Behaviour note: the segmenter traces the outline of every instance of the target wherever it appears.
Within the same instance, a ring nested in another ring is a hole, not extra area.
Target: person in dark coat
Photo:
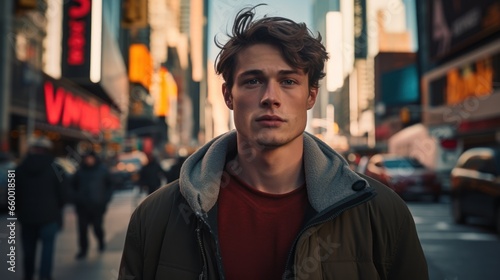
[[[148,154],[148,163],[141,168],[139,175],[139,180],[141,187],[147,188],[148,194],[150,194],[157,190],[162,184],[167,182],[168,179],[167,174],[153,154]]]
[[[31,141],[28,153],[16,170],[16,213],[21,225],[21,238],[23,251],[24,279],[33,279],[35,272],[35,261],[37,253],[37,243],[41,240],[42,248],[40,266],[39,279],[51,279],[55,242],[57,233],[60,228],[62,220],[62,211],[65,201],[65,192],[63,188],[62,177],[58,176],[55,165],[54,158],[50,153],[53,144],[47,138],[41,137]]]
[[[88,226],[92,225],[94,233],[98,241],[99,251],[102,252],[105,248],[105,235],[103,225],[104,217],[107,207],[112,195],[112,187],[110,175],[108,169],[100,160],[95,152],[90,152],[83,155],[81,165],[75,174],[73,182],[74,200],[78,221],[79,245],[79,251],[76,256],[76,259],[85,259],[88,249]]]

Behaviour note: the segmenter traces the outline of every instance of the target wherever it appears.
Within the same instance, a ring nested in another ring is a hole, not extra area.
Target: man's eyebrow
[[[245,71],[238,75],[238,77],[252,76],[261,75],[263,74],[263,71],[255,69],[256,70],[249,70]]]
[[[253,76],[263,75],[264,73],[262,70],[254,69],[253,70],[249,70],[245,71],[238,75],[238,77]],[[299,70],[295,69],[290,69],[292,70],[280,70],[277,74],[282,76],[285,75],[297,74],[300,74]]]
[[[300,74],[299,70],[297,69],[293,69],[291,70],[281,70],[279,71],[279,75],[287,75],[296,74]]]

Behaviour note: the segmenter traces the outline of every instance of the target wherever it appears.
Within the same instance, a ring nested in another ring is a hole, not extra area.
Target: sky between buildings
[[[274,16],[281,16],[289,18],[297,22],[305,22],[313,32],[315,31],[312,25],[312,4],[315,0],[268,0],[264,1],[254,0],[214,0],[209,2],[209,24],[208,37],[209,41],[208,52],[208,58],[212,61],[214,61],[219,51],[213,42],[214,36],[220,39],[221,42],[224,42],[226,38],[225,34],[230,31],[235,17],[238,11],[245,7],[253,6],[259,3],[266,3],[266,6],[262,6],[257,9],[257,16],[261,17],[265,15]],[[415,10],[415,0],[367,0],[377,7],[393,4],[400,1],[404,3],[406,16],[406,27],[410,30],[412,38],[412,47],[415,52],[417,48],[416,19]]]
[[[311,10],[312,0],[270,0],[262,1],[240,0],[216,0],[214,1],[209,1],[209,26],[208,37],[209,41],[208,52],[208,58],[213,61],[214,61],[219,51],[213,42],[214,36],[217,36],[221,42],[225,42],[226,36],[224,35],[231,31],[232,26],[235,16],[242,8],[254,6],[256,4],[265,2],[268,5],[257,8],[257,17],[263,17],[264,15],[273,16],[280,16],[289,18],[297,22],[304,22],[311,28]]]

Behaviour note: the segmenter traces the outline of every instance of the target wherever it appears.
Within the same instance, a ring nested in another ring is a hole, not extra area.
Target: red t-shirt
[[[219,194],[218,226],[222,260],[226,277],[229,280],[281,279],[284,272],[287,258],[293,242],[302,224],[308,202],[307,193],[305,185],[291,192],[279,195],[266,193],[256,190],[231,174],[228,184],[222,187]]]

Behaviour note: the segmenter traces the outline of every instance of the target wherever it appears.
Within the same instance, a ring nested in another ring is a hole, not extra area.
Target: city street
[[[418,202],[407,202],[414,217],[421,242],[428,261],[431,280],[454,280],[477,279],[485,280],[492,279],[499,279],[500,247],[500,240],[491,227],[487,226],[484,221],[478,220],[471,220],[471,223],[466,225],[455,225],[450,215],[450,204],[449,199],[445,196],[440,203]]]
[[[146,258],[157,278],[182,278],[174,275],[192,274],[189,267],[203,267],[202,276],[220,270],[230,278],[279,278],[281,266],[301,268],[336,279],[351,275],[368,278],[401,277],[425,278],[425,263],[413,227],[397,227],[399,211],[373,205],[377,223],[371,230],[357,229],[361,219],[353,218],[339,226],[317,219],[341,203],[355,203],[369,192],[344,168],[350,168],[391,188],[403,198],[427,193],[433,201],[407,201],[427,260],[431,280],[500,279],[500,235],[483,217],[493,217],[500,228],[500,0],[367,0],[341,1],[268,0],[260,2],[244,0],[42,0],[0,0],[0,234],[0,280],[25,280],[32,275],[35,239],[42,236],[50,249],[43,252],[39,240],[34,280],[40,280],[40,259],[44,259],[43,273],[45,279],[53,255],[53,280],[117,280],[127,229],[132,213],[148,195],[134,185],[152,191],[164,183],[178,179],[182,168],[183,187],[193,185],[192,191],[181,189],[195,213],[219,213],[216,229],[199,222],[196,240],[183,232],[194,230],[193,223],[169,222],[167,230],[161,231],[160,217],[141,217],[141,223],[157,225],[152,236],[141,232]],[[268,197],[255,199],[255,206],[244,203],[247,198],[222,190],[228,197],[213,195],[214,175],[224,174],[230,166],[239,180],[222,178],[221,185],[251,185],[265,194],[276,195],[286,209],[267,214]],[[302,224],[321,227],[317,235],[299,236],[293,249],[287,250],[301,224],[305,197],[301,191],[287,195],[294,187],[302,185],[306,177],[308,198],[320,213]],[[372,253],[378,271],[363,268],[367,251],[393,252],[394,259],[406,261],[413,269]],[[87,245],[78,226],[91,221],[100,225],[88,228],[89,252],[78,252]],[[336,251],[319,247],[334,234],[341,241],[326,245],[345,246]],[[455,220],[468,223],[456,225],[451,213],[450,194],[461,196],[454,204]],[[347,235],[335,232],[341,227],[357,245],[347,246]],[[204,244],[206,231],[221,236]],[[397,242],[404,232],[411,237],[411,242]],[[23,273],[23,247],[26,252],[27,277]],[[352,190],[359,193],[358,198],[343,196]],[[173,240],[177,252],[162,240]],[[231,265],[231,260],[243,256],[243,261]],[[392,267],[390,274],[378,267]],[[404,208],[407,223],[412,218]],[[471,214],[484,216],[469,220]],[[194,242],[201,250],[193,251]]]
[[[491,228],[478,220],[469,225],[455,225],[450,216],[450,208],[449,201],[446,196],[440,203],[422,202],[407,202],[414,216],[421,241],[428,261],[431,280],[492,279],[498,279],[498,265],[500,261],[500,240]],[[91,243],[89,254],[86,260],[76,261],[74,257],[77,252],[76,217],[72,206],[68,206],[65,211],[64,230],[58,235],[54,269],[54,279],[61,280],[71,279],[77,280],[100,279],[109,280],[117,278],[122,249],[128,220],[133,210],[140,201],[144,198],[144,194],[138,195],[136,191],[128,190],[115,193],[105,221],[107,246],[105,253],[98,254],[96,241],[90,233]],[[1,229],[0,234],[0,279],[13,280],[22,280],[22,270],[19,229],[16,227],[16,272],[8,271],[7,255],[9,246],[7,242],[9,234],[6,226],[8,217],[6,213],[1,213],[0,220]]]

